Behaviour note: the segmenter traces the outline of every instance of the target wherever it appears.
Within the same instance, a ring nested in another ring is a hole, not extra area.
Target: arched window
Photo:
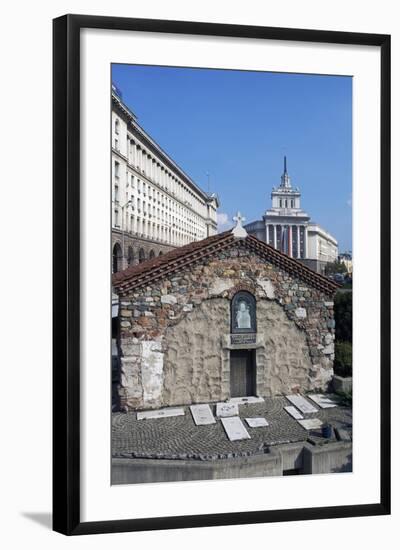
[[[121,247],[119,243],[115,243],[114,248],[113,246],[112,266],[112,270],[114,274],[122,269],[122,251]]]
[[[141,263],[146,260],[145,252],[143,248],[142,247],[139,251],[139,263]]]
[[[155,253],[154,250],[151,250],[149,254],[149,259],[153,259],[155,257]]]
[[[127,258],[128,266],[132,265],[134,260],[134,255],[133,248],[130,246],[129,245],[128,252],[128,256]]]
[[[238,291],[233,297],[231,303],[231,333],[256,333],[256,301],[254,296],[250,292],[244,291]]]
[[[159,256],[162,256],[163,254],[163,253],[161,250],[159,253]]]

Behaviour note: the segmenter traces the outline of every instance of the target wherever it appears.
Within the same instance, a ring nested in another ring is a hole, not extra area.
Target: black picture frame
[[[229,525],[380,515],[390,514],[390,199],[390,35],[385,35],[208,23],[77,15],[66,15],[53,20],[53,125],[54,152],[53,157],[53,277],[53,393],[53,530],[68,535]],[[249,38],[372,46],[380,47],[381,54],[381,134],[380,138],[381,246],[381,347],[380,394],[381,410],[380,475],[381,489],[380,502],[367,504],[265,511],[260,511],[90,522],[81,522],[80,514],[80,214],[80,31],[84,28],[216,36],[242,38]]]

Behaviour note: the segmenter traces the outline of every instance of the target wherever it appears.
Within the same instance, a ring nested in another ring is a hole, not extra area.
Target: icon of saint
[[[251,320],[249,312],[249,308],[245,301],[241,301],[240,300],[238,309],[236,315],[236,320],[237,328],[244,329],[250,329],[251,327]]]

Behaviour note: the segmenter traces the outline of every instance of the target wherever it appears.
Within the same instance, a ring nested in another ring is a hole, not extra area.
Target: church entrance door
[[[230,355],[230,389],[231,397],[242,397],[255,395],[255,371],[254,350],[231,350]]]

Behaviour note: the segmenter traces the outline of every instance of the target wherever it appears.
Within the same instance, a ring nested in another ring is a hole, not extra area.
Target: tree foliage
[[[333,275],[337,273],[347,273],[347,269],[344,263],[340,262],[338,260],[336,261],[327,263],[325,267],[325,274],[326,276],[331,275]]]
[[[344,292],[339,292],[336,293],[334,303],[335,325],[336,341],[352,342],[352,291]]]
[[[337,341],[335,345],[335,353],[334,372],[338,375],[343,377],[347,377],[352,376],[352,344],[349,342],[343,342]]]

